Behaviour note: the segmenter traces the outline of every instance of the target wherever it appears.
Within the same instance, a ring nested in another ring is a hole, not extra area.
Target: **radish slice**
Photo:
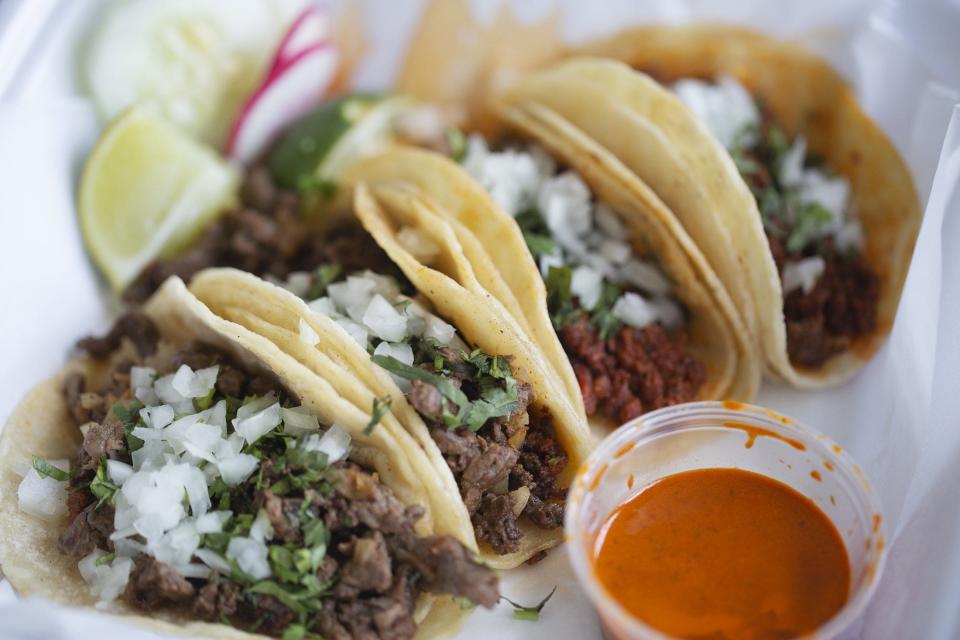
[[[330,32],[329,18],[326,12],[320,6],[310,3],[297,17],[283,36],[277,48],[277,52],[267,75],[271,76],[283,69],[293,60],[304,51],[324,42],[328,39]]]
[[[266,81],[246,102],[232,128],[228,139],[227,154],[243,163],[250,163],[288,125],[305,114],[320,102],[335,75],[339,57],[337,49],[331,43],[321,43],[303,51],[278,70],[270,74]]]

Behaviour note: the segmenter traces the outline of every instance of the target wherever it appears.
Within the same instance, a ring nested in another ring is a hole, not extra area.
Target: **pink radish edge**
[[[324,41],[301,51],[278,68],[271,72],[261,84],[245,102],[238,115],[231,126],[227,140],[226,151],[227,155],[233,157],[241,129],[247,118],[259,100],[272,86],[281,75],[305,58],[325,49],[336,49],[331,41]]]
[[[267,74],[268,79],[275,73],[287,66],[301,53],[305,52],[310,46],[291,56],[287,50],[291,41],[303,25],[313,16],[321,17],[325,15],[326,11],[317,4],[310,3],[297,17],[292,23],[283,36],[278,45],[270,68]]]

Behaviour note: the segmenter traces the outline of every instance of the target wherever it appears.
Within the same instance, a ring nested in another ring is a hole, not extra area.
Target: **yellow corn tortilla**
[[[480,284],[472,261],[468,260],[452,226],[413,190],[384,184],[372,188],[360,183],[355,190],[355,212],[361,223],[438,314],[452,324],[470,344],[490,354],[509,355],[516,377],[532,385],[535,395],[532,410],[548,413],[570,461],[559,482],[567,487],[591,447],[588,426],[570,400],[566,388],[557,380],[542,354],[512,314]],[[351,371],[350,378],[362,380],[366,387],[363,391],[340,391],[364,408],[376,397],[391,400],[391,412],[426,453],[445,492],[460,497],[454,478],[422,419],[412,408],[390,375],[371,361],[368,353],[331,319],[314,313],[298,296],[250,275],[231,269],[211,269],[196,275],[191,284],[191,291],[216,312],[270,338],[321,377],[345,388],[347,377],[340,383],[332,381],[338,375],[334,363]],[[521,520],[524,535],[519,552],[500,556],[483,544],[479,549],[486,564],[499,569],[513,568],[539,552],[562,543],[563,529],[543,530]],[[421,263],[395,239],[402,227],[410,227],[432,240],[441,250],[429,265]],[[299,338],[301,320],[321,337],[317,345],[310,345]],[[463,516],[467,509],[460,503]]]
[[[192,295],[178,278],[170,278],[143,309],[156,323],[163,337],[158,353],[148,363],[162,365],[183,344],[197,339],[227,352],[251,368],[269,371],[325,424],[340,423],[350,432],[353,442],[350,459],[376,472],[406,504],[421,504],[428,513],[417,524],[417,534],[446,533],[458,536],[462,527],[450,526],[450,519],[437,516],[452,511],[451,501],[442,495],[432,495],[425,487],[436,474],[420,449],[412,444],[406,432],[384,423],[369,434],[363,434],[370,415],[339,396],[335,389],[266,338],[217,316]],[[80,442],[80,433],[69,416],[62,395],[62,381],[70,372],[81,371],[97,387],[109,370],[109,364],[80,357],[70,362],[62,372],[34,388],[18,405],[0,437],[0,566],[17,593],[24,596],[41,596],[65,605],[92,607],[97,603],[78,571],[76,559],[64,555],[57,549],[57,539],[70,522],[52,523],[19,511],[17,489],[33,455],[49,458],[71,458]],[[215,638],[265,638],[226,625],[206,623],[168,611],[156,611],[147,616],[118,600],[112,607],[127,622],[167,633]],[[417,606],[418,638],[451,637],[462,624],[465,612],[451,603],[452,598],[422,596]],[[468,539],[460,539],[469,548],[475,549]]]
[[[879,348],[891,328],[921,221],[920,204],[910,173],[890,140],[862,109],[842,77],[826,63],[796,46],[736,27],[704,25],[685,27],[647,27],[630,30],[584,47],[581,52],[620,60],[576,59],[559,66],[552,75],[551,86],[570,86],[571,78],[580,78],[576,90],[592,92],[591,121],[585,131],[619,158],[659,194],[703,252],[741,308],[750,309],[768,370],[796,387],[811,388],[840,384],[858,371]],[[832,170],[850,181],[854,208],[864,227],[866,260],[879,277],[880,287],[876,331],[855,341],[851,349],[814,368],[793,366],[787,353],[782,291],[777,269],[770,253],[755,200],[726,151],[678,99],[652,79],[629,69],[643,70],[666,84],[684,77],[711,78],[726,74],[735,78],[757,97],[789,136],[805,134],[809,152],[823,158]],[[644,131],[642,148],[625,149],[626,132]],[[553,107],[566,114],[575,106],[548,102]],[[547,98],[546,82],[537,95]]]

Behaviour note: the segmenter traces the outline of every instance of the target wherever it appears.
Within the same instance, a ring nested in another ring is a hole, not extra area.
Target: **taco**
[[[0,567],[17,592],[73,605],[97,606],[155,630],[208,637],[378,637],[401,638],[446,636],[455,631],[466,610],[450,596],[491,607],[498,599],[496,574],[472,558],[475,548],[445,514],[456,513],[436,485],[429,461],[409,436],[338,396],[334,389],[268,340],[214,315],[173,278],[139,311],[123,316],[107,336],[80,341],[86,356],[75,359],[59,375],[35,388],[16,409],[0,440]]]
[[[587,415],[597,423],[621,424],[647,411],[682,402],[718,398],[752,399],[759,384],[760,366],[747,331],[726,291],[699,251],[658,197],[612,156],[580,131],[578,124],[532,102],[507,106],[499,114],[510,133],[493,151],[480,135],[469,136],[460,165],[433,152],[415,149],[394,149],[359,161],[344,171],[344,181],[365,181],[373,187],[414,190],[444,214],[466,252],[483,255],[472,262],[488,270],[482,284],[522,322],[556,369],[572,366]]]
[[[619,60],[580,59],[568,61],[533,83],[525,83],[522,94],[572,118],[584,118],[585,132],[617,157],[660,196],[700,248],[755,331],[769,372],[799,387],[817,387],[840,383],[850,377],[874,354],[891,328],[921,219],[919,201],[908,170],[891,142],[863,111],[843,79],[824,62],[794,47],[736,27],[643,27],[585,47],[584,52]],[[591,95],[588,107],[570,96]]]

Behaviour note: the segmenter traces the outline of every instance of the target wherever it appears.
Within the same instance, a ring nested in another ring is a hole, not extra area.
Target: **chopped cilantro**
[[[810,242],[822,226],[832,220],[831,212],[817,203],[810,203],[801,208],[798,213],[796,222],[786,240],[787,251],[796,252],[802,251]]]
[[[374,362],[391,373],[408,380],[419,380],[433,385],[440,391],[443,396],[462,409],[469,406],[470,402],[465,394],[449,380],[440,376],[406,364],[391,356],[377,355],[372,357]]]
[[[456,163],[462,163],[467,154],[467,139],[463,132],[458,128],[454,127],[448,127],[444,132],[447,145],[449,148],[450,156]]]
[[[535,621],[539,620],[540,614],[545,605],[554,596],[558,586],[554,586],[550,593],[541,600],[537,605],[530,607],[523,606],[511,600],[505,596],[501,596],[501,599],[504,600],[514,607],[514,618],[518,620]]]
[[[385,415],[389,412],[391,404],[391,398],[387,397],[381,398],[374,397],[371,416],[369,421],[363,432],[366,435],[370,435]]]
[[[91,492],[98,500],[96,509],[106,503],[112,503],[113,497],[116,492],[119,488],[113,482],[108,479],[106,468],[106,457],[103,457],[99,464],[94,478],[91,482],[89,488]]]
[[[582,313],[573,300],[571,291],[572,271],[568,265],[559,267],[550,267],[546,279],[547,299],[553,325],[558,330],[563,328],[576,319]]]
[[[309,290],[303,298],[307,300],[313,300],[326,295],[328,286],[337,281],[342,273],[342,265],[335,263],[326,263],[317,268],[314,272],[312,281]]]
[[[317,195],[323,201],[329,201],[336,195],[338,188],[337,184],[332,180],[324,178],[319,178],[312,174],[302,174],[297,180],[296,187],[298,192],[304,195]]]
[[[113,553],[108,553],[98,558],[95,562],[95,566],[101,566],[109,563],[113,561],[116,557],[116,552],[111,552]]]
[[[213,398],[216,390],[213,386],[205,396],[198,398],[193,398],[194,406],[197,411],[204,411],[210,408],[213,403]]]
[[[52,465],[42,458],[35,455],[32,458],[32,467],[41,478],[49,477],[57,481],[63,482],[69,480],[70,474]]]
[[[605,340],[611,337],[623,324],[612,315],[613,306],[622,293],[621,289],[617,286],[608,282],[604,282],[602,288],[600,297],[591,314],[591,319],[598,331],[599,337]]]
[[[523,236],[528,248],[532,254],[536,257],[544,255],[552,255],[556,253],[557,249],[557,244],[549,236],[540,234],[523,232]]]
[[[452,598],[455,604],[462,610],[474,609],[477,605],[473,601],[466,597],[462,596],[455,596]]]

